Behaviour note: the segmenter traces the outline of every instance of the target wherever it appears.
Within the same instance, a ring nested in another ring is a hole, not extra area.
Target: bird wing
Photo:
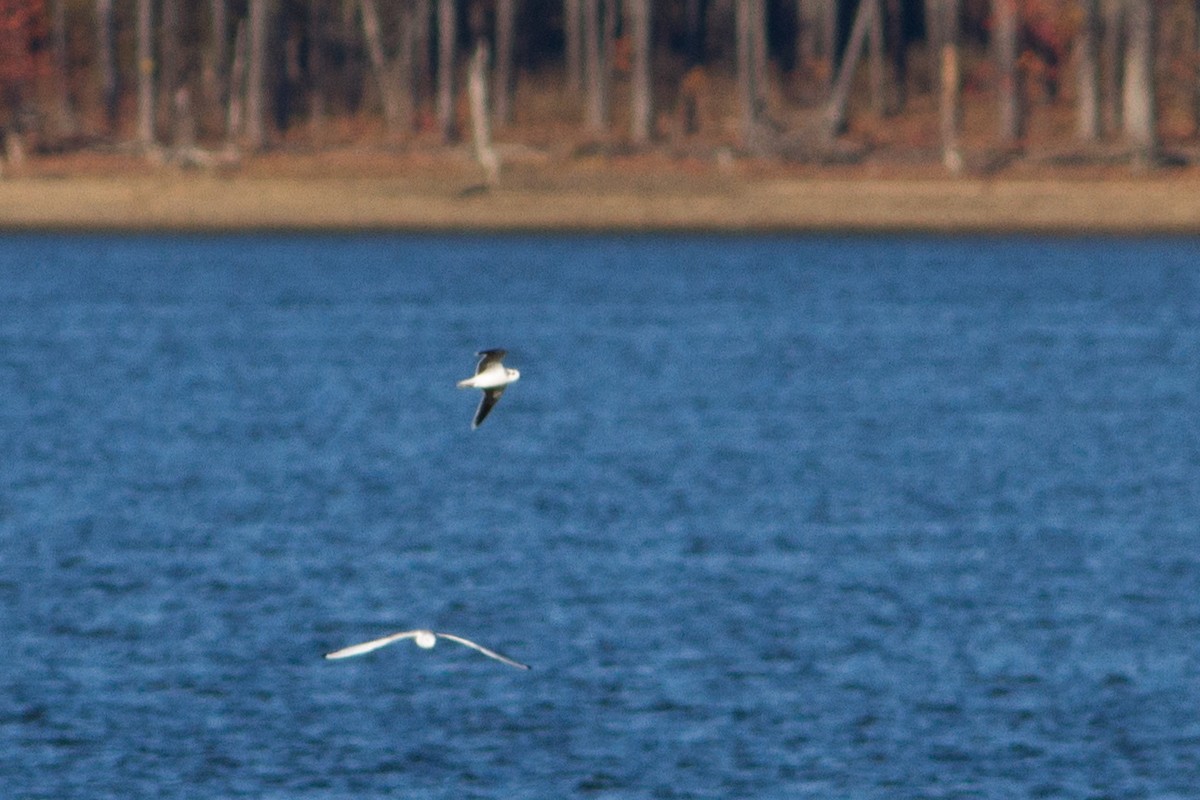
[[[514,667],[521,669],[529,670],[530,666],[511,659],[467,639],[455,635],[443,633],[435,633],[438,637],[450,640],[476,650],[489,657]]]
[[[480,351],[476,354],[481,357],[476,369],[476,375],[482,372],[493,364],[500,363],[508,351],[501,349],[491,349],[489,350]]]
[[[496,388],[484,390],[481,400],[473,420],[472,427],[474,429],[478,427],[488,415],[504,391],[505,387],[501,386]]]
[[[399,640],[415,637],[420,631],[412,630],[393,634],[328,653],[323,658],[328,659],[340,659],[363,654],[380,648]]]

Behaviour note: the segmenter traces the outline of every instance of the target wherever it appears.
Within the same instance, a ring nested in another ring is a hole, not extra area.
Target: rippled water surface
[[[0,242],[0,777],[4,797],[79,800],[274,798],[1146,798],[1195,797],[1200,766],[1200,246],[1182,241],[639,238],[7,238]],[[447,642],[428,652],[407,641],[354,660],[325,662],[323,652],[395,630],[428,626],[470,637],[535,666],[523,673]],[[478,393],[457,391],[479,348],[501,346],[522,375],[478,432],[469,428]]]

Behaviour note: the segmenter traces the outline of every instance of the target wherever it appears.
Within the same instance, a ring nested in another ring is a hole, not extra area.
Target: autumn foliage
[[[43,68],[41,55],[47,28],[46,10],[44,0],[0,0],[0,111],[4,116],[3,123],[8,124],[22,102],[25,87]]]

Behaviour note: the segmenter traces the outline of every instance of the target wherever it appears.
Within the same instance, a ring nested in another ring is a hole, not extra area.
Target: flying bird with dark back
[[[461,389],[474,388],[482,390],[483,394],[472,423],[472,429],[477,429],[491,411],[509,384],[516,382],[520,377],[519,370],[503,367],[502,360],[507,353],[505,349],[490,349],[476,353],[481,357],[473,377],[459,381],[456,386]]]

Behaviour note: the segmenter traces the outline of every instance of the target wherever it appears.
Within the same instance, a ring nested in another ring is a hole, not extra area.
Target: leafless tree
[[[833,85],[837,29],[837,0],[796,0],[798,34],[796,40],[797,51],[796,55],[797,71],[803,85],[810,86],[815,82],[820,88],[820,94],[825,95]]]
[[[500,172],[500,161],[491,142],[490,119],[487,96],[489,49],[486,38],[479,36],[469,65],[467,87],[472,126],[472,139],[476,161],[484,171],[486,186],[491,187],[498,185]]]
[[[228,0],[210,0],[209,39],[204,58],[202,74],[202,88],[205,101],[211,109],[222,109],[227,101],[227,73],[229,56],[228,37],[229,30]]]
[[[385,123],[390,136],[402,136],[411,126],[412,119],[411,92],[412,80],[412,6],[406,6],[400,11],[401,27],[396,55],[390,58],[386,53],[381,20],[375,0],[359,0],[364,40],[384,111]]]
[[[270,23],[270,5],[273,0],[249,0],[248,11],[248,54],[246,84],[245,119],[245,144],[252,151],[260,150],[266,145],[266,82],[268,27]]]
[[[1100,68],[1099,57],[1100,17],[1098,0],[1081,0],[1081,23],[1076,43],[1077,77],[1077,132],[1080,139],[1090,143],[1099,139],[1101,126],[1100,105]]]
[[[610,28],[609,19],[612,14],[610,4],[615,0],[583,0],[582,5],[583,18],[582,23],[585,95],[585,127],[592,135],[602,135],[607,132],[609,123],[610,41]]]
[[[631,138],[635,144],[644,144],[650,140],[653,109],[651,74],[651,0],[626,0],[626,15],[632,47],[631,82]]]
[[[321,0],[308,0],[307,14],[308,38],[306,53],[309,82],[309,130],[314,143],[321,144],[324,135],[326,106],[326,70],[324,50],[326,29]]]
[[[765,0],[736,0],[736,49],[738,97],[743,145],[749,149],[757,149],[762,146],[760,126],[760,120],[764,102],[763,90],[765,54],[762,50],[765,42]]]
[[[105,122],[110,133],[117,125],[119,106],[119,88],[114,41],[114,31],[113,0],[96,0],[96,17],[97,63],[100,73],[100,90]]]
[[[1200,135],[1200,65],[1193,59],[1192,74],[1192,95],[1193,135]],[[1193,34],[1192,45],[1196,54],[1200,57],[1200,0],[1193,0]]]
[[[565,77],[567,90],[572,94],[578,94],[583,86],[584,65],[583,60],[583,8],[581,0],[563,0],[563,24]]]
[[[145,150],[152,150],[155,144],[154,105],[154,78],[155,64],[153,52],[153,23],[152,0],[137,0],[137,44],[136,49],[138,84],[138,114],[137,137],[139,143]]]
[[[884,116],[887,111],[886,89],[884,10],[881,0],[872,0],[873,8],[868,33],[870,100],[873,113],[878,117]]]
[[[886,0],[885,7],[886,47],[889,53],[889,59],[892,68],[893,108],[897,110],[902,109],[905,105],[907,97],[908,66],[907,45],[904,28],[904,0]]]
[[[1019,13],[1016,0],[993,0],[994,38],[993,48],[998,70],[1000,139],[1007,144],[1014,144],[1023,138],[1025,130],[1024,88],[1019,61]]]
[[[1158,144],[1157,136],[1156,89],[1154,70],[1155,54],[1156,0],[1131,0],[1127,6],[1128,22],[1128,41],[1126,47],[1124,95],[1124,110],[1125,130],[1133,147],[1134,162],[1141,166],[1149,166],[1156,157]]]
[[[246,78],[247,50],[247,24],[242,20],[237,23],[234,41],[233,56],[229,72],[228,105],[226,112],[226,149],[236,150],[243,133]]]
[[[438,0],[437,13],[438,36],[437,97],[437,116],[438,126],[444,140],[449,141],[454,136],[454,76],[456,63],[457,9],[454,0]]]
[[[150,153],[165,140],[190,141],[197,119],[196,142],[213,137],[220,110],[241,146],[263,148],[275,121],[284,133],[306,101],[315,141],[324,114],[359,114],[364,102],[379,103],[389,131],[404,136],[431,111],[447,141],[457,135],[459,94],[468,95],[469,52],[457,45],[483,38],[490,54],[485,97],[492,127],[505,125],[514,115],[519,64],[545,65],[547,58],[561,59],[563,84],[580,94],[570,105],[591,137],[610,135],[614,113],[625,120],[625,108],[614,109],[614,68],[629,66],[628,140],[641,145],[654,137],[656,105],[654,65],[678,60],[681,131],[694,124],[697,109],[719,107],[728,70],[736,72],[736,122],[748,150],[770,150],[768,103],[825,98],[830,130],[841,130],[859,92],[876,114],[891,113],[903,96],[909,47],[904,16],[919,8],[915,0],[619,0],[467,0],[199,0],[39,0],[39,32],[34,46],[40,70],[36,95],[49,132],[69,136],[79,120],[106,119],[105,131],[127,130]],[[1153,163],[1160,146],[1157,102],[1184,105],[1200,129],[1200,70],[1184,77],[1174,65],[1200,62],[1200,0],[1053,0],[1058,9],[1078,11],[1073,57],[1077,135],[1086,142],[1119,133],[1128,141],[1138,163]],[[1022,24],[1027,0],[919,0],[924,7],[944,162],[953,171],[962,167],[959,28],[978,31],[988,20],[997,82],[998,139],[1011,145],[1026,140],[1028,119],[1020,47],[1046,56],[1050,77],[1059,65],[1056,41],[1041,42],[1038,29]],[[769,50],[792,25],[769,30],[767,11],[772,25],[795,13],[795,92],[775,94],[770,85],[776,66]],[[85,68],[98,92],[75,92]],[[1167,47],[1157,70],[1166,87],[1155,86],[1155,52]],[[523,50],[553,42],[545,54]],[[128,61],[136,69],[126,77],[120,70]],[[839,32],[838,14],[851,28]],[[1058,19],[1056,35],[1070,27]]]
[[[927,0],[926,7],[933,48],[938,57],[939,93],[939,124],[941,135],[944,166],[952,173],[962,172],[964,164],[961,148],[962,103],[961,96],[961,70],[959,56],[960,14],[959,0]]]
[[[835,75],[826,112],[827,133],[832,136],[841,132],[845,125],[848,104],[853,79],[864,50],[868,36],[880,11],[878,0],[861,0],[858,6],[854,21],[851,28],[850,37]]]
[[[157,101],[159,121],[166,126],[164,130],[170,131],[174,124],[175,95],[180,83],[182,51],[180,36],[180,0],[161,0],[159,7],[160,13],[158,36],[159,45]]]
[[[66,0],[53,0],[51,7],[51,50],[54,75],[54,105],[53,112],[55,128],[60,136],[70,136],[75,134],[78,126],[72,105],[68,83],[68,61],[66,39]]]
[[[493,114],[498,125],[506,125],[511,122],[513,109],[512,105],[514,45],[515,26],[518,0],[497,0],[495,22],[495,31],[496,51],[494,69]]]
[[[1102,0],[1103,28],[1102,49],[1102,61],[1103,65],[1101,98],[1104,125],[1108,131],[1115,132],[1120,131],[1123,126],[1122,90],[1124,66],[1123,54],[1125,38],[1125,0]]]

